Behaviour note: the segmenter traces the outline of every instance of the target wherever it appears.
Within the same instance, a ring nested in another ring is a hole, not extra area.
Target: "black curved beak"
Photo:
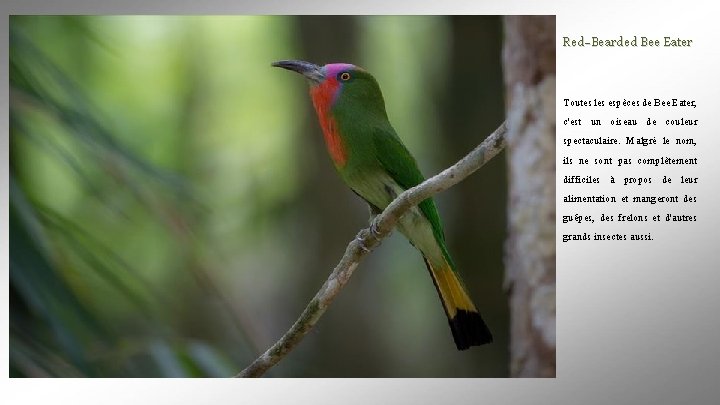
[[[274,67],[278,67],[300,73],[312,82],[317,84],[321,82],[326,78],[319,66],[309,62],[297,60],[282,60],[270,64]]]

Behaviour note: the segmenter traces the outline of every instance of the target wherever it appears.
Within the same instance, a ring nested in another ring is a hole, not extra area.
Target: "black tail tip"
[[[476,346],[491,343],[493,339],[491,332],[478,312],[458,309],[454,317],[448,321],[458,350],[465,350],[472,346]]]

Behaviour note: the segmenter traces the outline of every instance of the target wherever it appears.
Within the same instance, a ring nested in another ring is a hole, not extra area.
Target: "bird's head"
[[[385,116],[385,107],[381,91],[377,82],[373,76],[365,70],[352,64],[342,63],[334,63],[321,66],[305,61],[295,60],[282,60],[272,64],[272,66],[287,69],[301,74],[309,80],[311,95],[317,109],[329,111],[339,104],[349,107],[357,112],[362,110],[373,111],[381,111]]]

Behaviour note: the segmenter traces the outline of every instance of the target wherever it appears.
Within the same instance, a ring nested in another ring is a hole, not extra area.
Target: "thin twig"
[[[306,307],[300,316],[288,331],[271,347],[246,368],[235,377],[259,377],[285,357],[289,352],[295,348],[306,334],[311,330],[339,292],[347,282],[363,257],[375,248],[383,238],[388,236],[402,215],[414,206],[428,198],[457,184],[497,155],[505,146],[506,125],[504,121],[500,126],[477,147],[457,163],[418,185],[403,192],[380,214],[374,219],[369,227],[361,230],[355,239],[349,243],[343,256],[323,285]]]

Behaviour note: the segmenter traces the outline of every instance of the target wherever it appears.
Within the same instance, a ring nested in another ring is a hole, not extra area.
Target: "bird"
[[[309,81],[309,91],[329,155],[339,175],[346,185],[369,205],[371,217],[379,214],[402,192],[423,182],[424,178],[414,158],[397,135],[388,118],[382,93],[377,81],[366,69],[347,63],[332,63],[321,66],[303,60],[280,60],[270,65],[299,73]],[[398,229],[422,255],[444,308],[457,350],[462,350],[493,342],[492,334],[470,297],[457,271],[446,245],[444,233],[438,210],[432,198],[427,198],[399,219]]]

